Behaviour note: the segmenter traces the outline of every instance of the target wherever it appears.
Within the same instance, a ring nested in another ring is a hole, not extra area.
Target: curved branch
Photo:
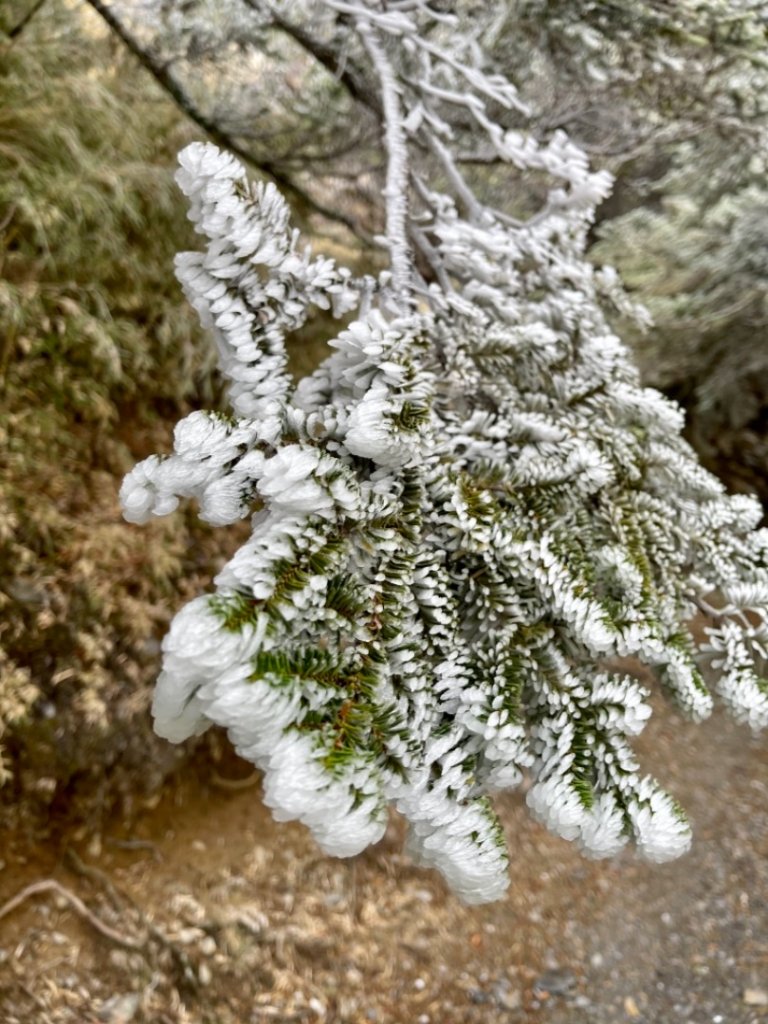
[[[154,52],[144,46],[126,27],[115,13],[111,5],[101,0],[85,0],[97,12],[115,34],[187,117],[200,127],[212,140],[270,178],[287,194],[291,195],[308,209],[329,220],[341,223],[357,237],[370,245],[370,237],[353,217],[324,205],[299,186],[277,166],[269,161],[259,159],[199,108],[170,69],[170,65]]]

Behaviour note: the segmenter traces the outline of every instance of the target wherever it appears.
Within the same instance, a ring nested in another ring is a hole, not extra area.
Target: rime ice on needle
[[[392,182],[412,182],[410,229],[406,195],[388,190],[387,240],[396,272],[373,283],[299,249],[284,202],[273,185],[251,185],[238,161],[209,145],[192,144],[181,155],[178,177],[204,248],[178,257],[177,274],[191,303],[214,335],[233,415],[194,413],[176,426],[173,455],[146,459],[128,475],[120,492],[126,518],[136,523],[173,511],[181,497],[197,497],[203,518],[220,526],[251,515],[252,536],[221,571],[213,594],[196,598],[177,614],[167,638],[153,707],[157,732],[176,743],[215,723],[227,729],[238,752],[263,770],[265,799],[278,819],[304,821],[327,853],[351,856],[382,836],[390,803],[410,822],[408,849],[420,862],[437,868],[466,902],[498,899],[507,885],[505,842],[488,795],[532,776],[527,804],[540,821],[593,856],[614,856],[630,838],[654,862],[684,853],[691,837],[682,811],[651,777],[642,775],[629,743],[650,716],[647,690],[610,666],[629,655],[643,659],[681,710],[700,720],[712,704],[685,621],[702,608],[712,617],[708,643],[723,700],[736,716],[758,729],[768,723],[768,688],[761,672],[768,642],[768,539],[756,501],[727,496],[681,438],[681,412],[657,393],[643,388],[626,352],[607,324],[598,298],[617,283],[583,256],[592,210],[611,185],[560,132],[545,144],[492,122],[488,104],[520,107],[511,84],[483,70],[476,45],[419,0],[370,6],[358,0],[306,3],[307,17],[333,22],[339,11],[379,77]],[[445,143],[456,111],[473,118],[489,146],[515,170],[547,173],[554,182],[540,212],[522,224],[479,203]],[[333,354],[296,385],[286,370],[285,335],[301,326],[312,305],[358,316],[332,341]],[[423,178],[411,146],[435,159],[451,191],[438,194]],[[426,281],[407,260],[413,245],[431,269]]]

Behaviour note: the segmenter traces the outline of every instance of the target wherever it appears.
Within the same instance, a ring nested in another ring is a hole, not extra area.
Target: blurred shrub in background
[[[176,150],[191,136],[170,103],[95,22],[67,6],[51,2],[10,45],[0,41],[0,489],[0,733],[17,723],[5,740],[4,774],[15,762],[14,783],[7,783],[3,797],[29,793],[47,802],[70,800],[77,789],[109,788],[121,773],[162,774],[163,753],[144,759],[150,737],[144,681],[155,673],[157,636],[199,569],[206,578],[217,555],[205,527],[182,514],[140,535],[122,522],[115,499],[120,478],[138,454],[168,443],[169,425],[188,404],[214,404],[211,346],[203,342],[171,272],[174,252],[189,245],[191,230],[172,178]]]

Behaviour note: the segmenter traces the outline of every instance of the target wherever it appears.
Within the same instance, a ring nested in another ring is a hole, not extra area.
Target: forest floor
[[[8,843],[0,876],[0,906],[38,881],[59,883],[30,893],[0,919],[0,1021],[4,1024],[255,1024],[272,1021],[341,1024],[663,1024],[768,1024],[768,748],[745,730],[719,716],[701,726],[685,725],[667,711],[651,722],[640,753],[687,808],[694,824],[695,844],[689,856],[666,866],[646,865],[629,851],[608,862],[585,861],[571,845],[550,835],[531,820],[518,793],[499,801],[511,849],[511,885],[505,900],[482,908],[462,908],[433,873],[413,867],[400,852],[403,828],[395,819],[381,844],[350,862],[323,857],[301,826],[275,824],[260,800],[258,786],[224,789],[210,762],[200,762],[129,823],[115,820],[102,832],[88,835],[81,827],[31,847],[20,840]],[[229,777],[248,775],[248,766],[231,758],[225,765]]]

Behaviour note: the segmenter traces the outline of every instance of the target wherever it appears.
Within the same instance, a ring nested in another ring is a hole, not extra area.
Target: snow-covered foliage
[[[505,843],[488,795],[531,777],[527,803],[538,819],[594,856],[611,856],[632,838],[643,855],[658,862],[682,853],[691,839],[684,813],[653,779],[641,773],[630,743],[651,715],[647,692],[616,660],[634,655],[652,667],[676,704],[696,720],[708,715],[712,703],[685,620],[704,611],[723,701],[755,729],[768,723],[768,686],[759,673],[768,639],[768,531],[755,530],[761,511],[751,498],[728,497],[682,439],[680,409],[643,386],[620,340],[611,333],[600,306],[605,295],[621,298],[614,275],[596,271],[583,256],[594,207],[610,188],[608,175],[591,172],[581,151],[558,132],[543,146],[524,134],[501,130],[491,111],[519,105],[510,82],[487,71],[469,33],[419,0],[390,0],[374,7],[359,0],[318,0],[305,8],[316,24],[345,17],[350,47],[361,46],[379,78],[387,168],[386,237],[392,271],[364,280],[299,248],[284,202],[272,185],[250,185],[240,164],[211,145],[194,144],[182,153],[178,180],[205,248],[179,256],[176,271],[192,304],[215,337],[234,415],[194,413],[177,426],[173,455],[146,459],[125,480],[121,496],[127,519],[137,523],[172,511],[181,497],[197,497],[204,519],[222,525],[251,515],[252,536],[217,576],[215,593],[198,597],[179,612],[164,643],[164,664],[153,704],[157,732],[176,743],[214,723],[227,729],[238,752],[264,770],[264,797],[279,820],[300,819],[328,853],[349,857],[381,837],[390,803],[410,822],[408,849],[420,862],[436,867],[466,902],[499,898],[507,884]],[[551,181],[546,205],[523,223],[478,202],[451,152],[453,117],[470,118],[504,161]],[[287,373],[284,336],[301,325],[311,305],[357,315],[332,343],[333,353],[315,372],[295,384]]]

